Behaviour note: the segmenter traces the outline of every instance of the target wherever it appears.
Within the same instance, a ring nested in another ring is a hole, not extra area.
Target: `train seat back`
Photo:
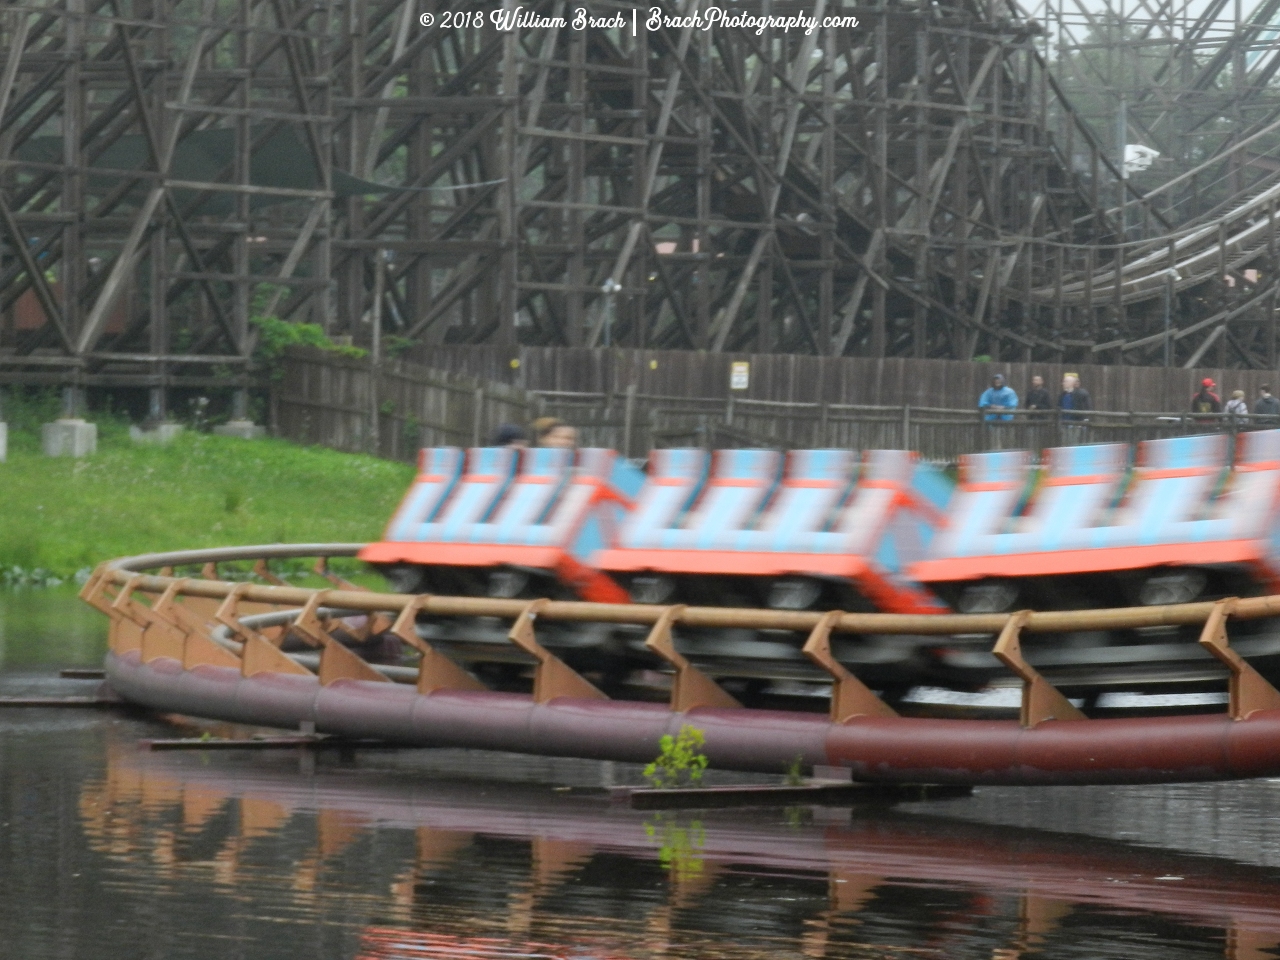
[[[590,554],[606,545],[606,531],[598,528],[588,531],[587,543],[581,543],[579,533],[584,523],[591,526],[590,510],[603,499],[611,501],[609,508],[609,527],[616,527],[630,502],[624,499],[633,489],[627,489],[630,477],[623,479],[619,474],[640,473],[611,449],[585,448],[577,451],[577,461],[568,483],[543,520],[526,528],[524,543],[536,546],[560,546],[572,543],[576,554],[585,560]]]
[[[522,451],[520,469],[490,521],[475,524],[468,530],[459,531],[459,535],[468,542],[487,543],[527,543],[533,530],[548,513],[570,479],[575,450],[563,448],[529,448]]]
[[[836,509],[847,497],[854,481],[858,460],[856,453],[844,450],[799,450],[788,453],[785,475],[777,494],[760,521],[758,529],[741,531],[732,538],[732,549],[744,551],[763,551],[797,553],[814,552],[813,537],[826,529]]]
[[[1110,525],[1089,532],[1087,545],[1094,547],[1129,547],[1220,538],[1228,526],[1220,523],[1218,531],[1206,525],[1210,499],[1228,466],[1229,438],[1224,435],[1210,435],[1167,438],[1142,442],[1139,448],[1139,465],[1135,471],[1127,502],[1120,507]]]
[[[421,526],[434,518],[456,483],[461,473],[464,458],[461,449],[449,447],[425,448],[420,451],[418,475],[388,525],[385,540],[402,542],[417,540]]]
[[[732,549],[735,535],[744,531],[757,516],[762,506],[776,488],[783,459],[779,452],[771,450],[737,449],[717,451],[714,458],[714,473],[681,528],[663,530],[656,546],[666,549]]]
[[[634,507],[621,528],[619,540],[623,548],[644,548],[660,546],[662,535],[675,525],[697,496],[706,480],[707,454],[702,449],[666,449],[652,451],[648,477],[638,495]]]
[[[1086,546],[1094,530],[1116,501],[1127,475],[1131,450],[1128,445],[1116,443],[1054,448],[1045,451],[1046,469],[1025,516],[1014,523],[1013,532],[992,534],[988,553],[1017,553],[1074,549]]]
[[[1269,535],[1280,499],[1280,429],[1240,434],[1237,439],[1237,458],[1229,485],[1217,504],[1211,522],[1223,529],[1221,535],[1228,539],[1263,539]]]
[[[1024,494],[1030,467],[1030,455],[1025,451],[1003,451],[969,455],[961,458],[961,480],[949,507],[946,526],[935,539],[930,551],[931,556],[941,558],[984,555],[988,553],[989,537],[1001,531],[1014,513]]]
[[[422,524],[415,539],[421,542],[457,542],[467,536],[472,526],[485,521],[513,480],[517,463],[517,450],[512,448],[471,448],[467,453],[467,470],[456,484],[454,493],[442,507],[437,520]]]

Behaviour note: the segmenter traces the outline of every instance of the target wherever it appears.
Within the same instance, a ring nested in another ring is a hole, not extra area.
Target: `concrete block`
[[[181,424],[162,422],[146,430],[136,426],[130,426],[129,434],[132,441],[136,443],[147,444],[167,445],[183,432],[184,428]]]
[[[5,463],[7,456],[7,424],[4,422],[0,422],[0,463]]]
[[[213,428],[213,433],[223,436],[237,437],[243,439],[255,439],[265,436],[266,432],[265,427],[255,424],[249,420],[233,420]]]
[[[56,457],[61,456],[80,457],[89,456],[96,452],[97,436],[96,424],[89,423],[81,419],[61,419],[42,425],[42,438],[44,455]]]

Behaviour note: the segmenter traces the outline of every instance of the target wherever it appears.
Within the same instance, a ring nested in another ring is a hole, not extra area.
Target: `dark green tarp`
[[[315,191],[322,188],[319,171],[300,131],[288,125],[278,127],[268,135],[266,127],[254,128],[251,137],[256,146],[251,155],[249,182],[253,186]],[[193,132],[182,139],[175,148],[169,175],[174,180],[209,182],[220,176],[234,160],[235,130],[212,129]],[[122,176],[105,171],[136,171],[152,169],[145,136],[139,135],[123,135],[92,161],[87,187],[92,195],[101,196],[119,187]],[[40,137],[29,140],[14,152],[18,160],[36,163],[60,164],[64,161],[62,137]],[[394,192],[397,188],[366,181],[336,170],[331,176],[334,195],[343,197]],[[208,196],[192,214],[224,216],[235,210],[236,193],[223,191]],[[269,194],[250,194],[250,209],[303,199]],[[144,182],[133,187],[125,197],[125,203],[141,204],[150,186]],[[175,189],[175,199],[183,209],[199,196],[199,190]]]

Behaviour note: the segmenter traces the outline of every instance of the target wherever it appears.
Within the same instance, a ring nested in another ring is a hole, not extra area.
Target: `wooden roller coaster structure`
[[[1261,0],[1229,25],[1217,0],[1196,19],[1171,3],[1150,12],[1058,3],[1026,11],[1013,0],[736,2],[734,12],[836,19],[813,30],[697,25],[714,7],[703,0],[662,0],[656,28],[649,29],[650,0],[585,4],[640,27],[573,29],[574,4],[556,0],[521,5],[538,25],[498,29],[513,0],[476,4],[465,16],[436,0],[65,0],[6,4],[0,31],[0,382],[150,387],[153,415],[162,416],[169,388],[249,387],[258,314],[309,321],[378,351],[381,331],[415,343],[597,345],[895,356],[1197,364],[1216,344],[1219,366],[1276,367],[1276,128],[1276,0]],[[1126,177],[1121,154],[1129,141],[1160,149],[1174,165]],[[1128,121],[1114,137],[1099,120],[1125,103]]]

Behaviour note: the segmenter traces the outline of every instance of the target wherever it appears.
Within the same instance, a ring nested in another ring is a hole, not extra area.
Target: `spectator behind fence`
[[[1269,384],[1263,384],[1259,389],[1259,397],[1254,406],[1255,415],[1268,418],[1264,423],[1273,424],[1280,418],[1280,400],[1271,394]]]
[[[1200,390],[1193,397],[1191,403],[1191,412],[1202,414],[1218,414],[1222,412],[1222,403],[1219,397],[1213,390],[1216,384],[1211,378],[1205,378],[1202,382]]]
[[[1000,421],[1009,421],[1013,419],[1012,414],[992,412],[993,411],[1017,409],[1018,399],[1016,392],[1005,384],[1005,377],[998,373],[992,376],[991,386],[984,391],[979,398],[978,405],[980,410],[986,412],[985,420],[989,422]]]
[[[1091,397],[1087,390],[1081,386],[1078,374],[1074,373],[1066,373],[1063,378],[1062,385],[1062,392],[1058,401],[1058,407],[1061,412],[1061,419],[1066,422],[1078,422],[1084,420],[1080,412],[1092,410]]]
[[[493,447],[505,447],[522,448],[528,446],[528,438],[525,430],[516,424],[504,423],[497,428],[491,437],[489,445]]]
[[[1234,416],[1244,416],[1249,413],[1244,390],[1235,390],[1232,395],[1231,399],[1225,404],[1225,412]]]
[[[577,432],[574,427],[554,417],[544,417],[535,420],[532,426],[537,446],[542,447],[572,448],[577,446]]]
[[[1036,375],[1031,378],[1031,386],[1026,395],[1025,408],[1030,411],[1050,411],[1053,407],[1052,399],[1044,384],[1043,376]],[[1042,420],[1046,417],[1044,413],[1037,415],[1033,414],[1033,419]]]

